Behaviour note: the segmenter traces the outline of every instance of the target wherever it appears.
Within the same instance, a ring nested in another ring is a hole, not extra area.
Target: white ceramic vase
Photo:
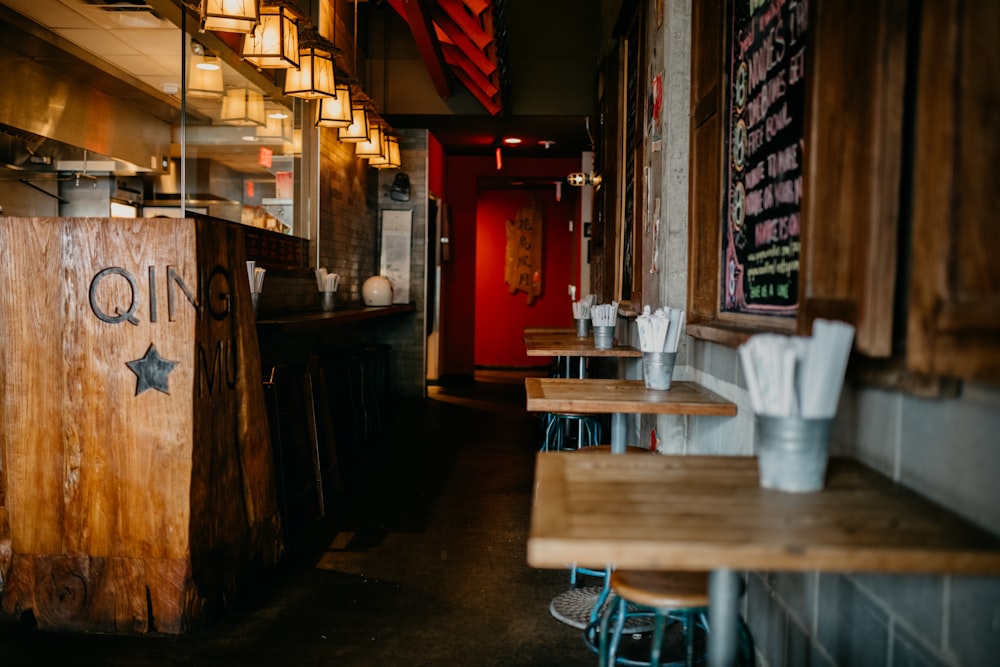
[[[377,275],[369,278],[363,283],[362,290],[362,295],[363,301],[366,306],[388,306],[392,304],[393,296],[392,285],[389,279],[383,276]]]

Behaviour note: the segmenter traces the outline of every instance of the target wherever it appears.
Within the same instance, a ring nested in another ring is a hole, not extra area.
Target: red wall
[[[529,159],[505,158],[502,171],[497,170],[494,158],[449,156],[445,158],[445,189],[451,222],[452,260],[442,266],[441,331],[441,372],[442,376],[473,375],[476,362],[476,324],[475,315],[477,308],[508,308],[511,302],[506,300],[494,302],[491,295],[483,295],[486,303],[478,304],[476,287],[477,213],[480,191],[478,185],[480,177],[537,177],[565,179],[566,174],[579,170],[579,159]],[[503,346],[505,353],[524,349],[520,332],[508,335]],[[559,318],[556,322],[539,320],[531,325],[572,325],[571,308],[565,295],[565,319]],[[573,188],[563,187],[563,200],[578,209],[579,193]],[[544,317],[557,317],[554,311]],[[573,212],[574,220],[579,220],[578,213]],[[559,289],[565,294],[565,282]],[[522,302],[526,295],[520,294]],[[502,283],[502,269],[499,274]]]
[[[476,289],[474,362],[477,367],[518,367],[547,365],[552,359],[526,356],[522,342],[524,326],[571,326],[571,303],[567,289],[568,284],[579,284],[579,267],[572,259],[574,233],[569,232],[569,221],[575,218],[576,203],[568,196],[557,202],[554,188],[526,190],[486,190],[479,193],[477,215]],[[532,196],[542,207],[544,224],[542,279],[542,293],[529,305],[525,292],[511,293],[504,279],[506,256],[506,222],[515,220],[518,211],[529,204]]]

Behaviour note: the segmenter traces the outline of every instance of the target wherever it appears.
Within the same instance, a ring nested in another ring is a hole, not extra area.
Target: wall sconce
[[[203,52],[199,54],[195,53],[188,61],[187,84],[187,96],[197,98],[219,98],[225,93],[223,75],[218,57]]]
[[[298,16],[291,7],[282,3],[267,2],[261,6],[258,25],[249,33],[244,36],[240,55],[247,61],[261,68],[280,69],[295,68],[299,67]]]
[[[262,126],[266,125],[265,106],[262,93],[249,88],[233,88],[226,91],[222,104],[220,119],[222,123],[241,126]]]
[[[346,127],[338,129],[338,137],[341,142],[350,143],[357,143],[369,140],[369,129],[367,113],[363,106],[354,106],[352,109],[352,123]]]
[[[353,110],[350,87],[346,84],[337,84],[335,97],[327,97],[320,100],[319,110],[316,125],[323,127],[347,128],[353,123]]]
[[[201,0],[201,31],[207,30],[238,33],[250,33],[257,24],[259,19],[257,0]]]
[[[355,144],[355,154],[357,157],[370,158],[380,157],[382,153],[382,128],[376,125],[369,126],[369,137],[368,141],[362,141]]]
[[[602,180],[600,175],[595,173],[588,174],[581,172],[576,172],[568,175],[566,179],[569,185],[579,187],[590,185],[594,186],[596,188],[600,186]]]

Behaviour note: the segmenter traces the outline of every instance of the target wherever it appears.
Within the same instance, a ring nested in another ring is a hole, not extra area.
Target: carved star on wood
[[[169,374],[178,363],[161,357],[152,343],[147,350],[143,358],[137,360],[126,362],[126,364],[132,372],[136,374],[137,378],[135,395],[138,395],[149,389],[153,389],[169,395],[168,378]]]

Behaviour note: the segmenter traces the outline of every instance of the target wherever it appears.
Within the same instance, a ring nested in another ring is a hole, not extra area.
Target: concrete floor
[[[112,636],[40,632],[17,619],[0,618],[0,665],[198,666],[202,665],[363,666],[374,665],[439,666],[593,666],[598,661],[582,640],[581,632],[555,620],[547,609],[552,597],[568,588],[567,572],[534,570],[525,563],[534,456],[541,439],[537,419],[525,411],[523,380],[494,377],[457,388],[433,388],[430,400],[397,400],[384,437],[368,449],[365,461],[348,472],[345,489],[324,525],[315,525],[316,545],[289,559],[254,592],[250,600],[209,629],[182,636]]]

